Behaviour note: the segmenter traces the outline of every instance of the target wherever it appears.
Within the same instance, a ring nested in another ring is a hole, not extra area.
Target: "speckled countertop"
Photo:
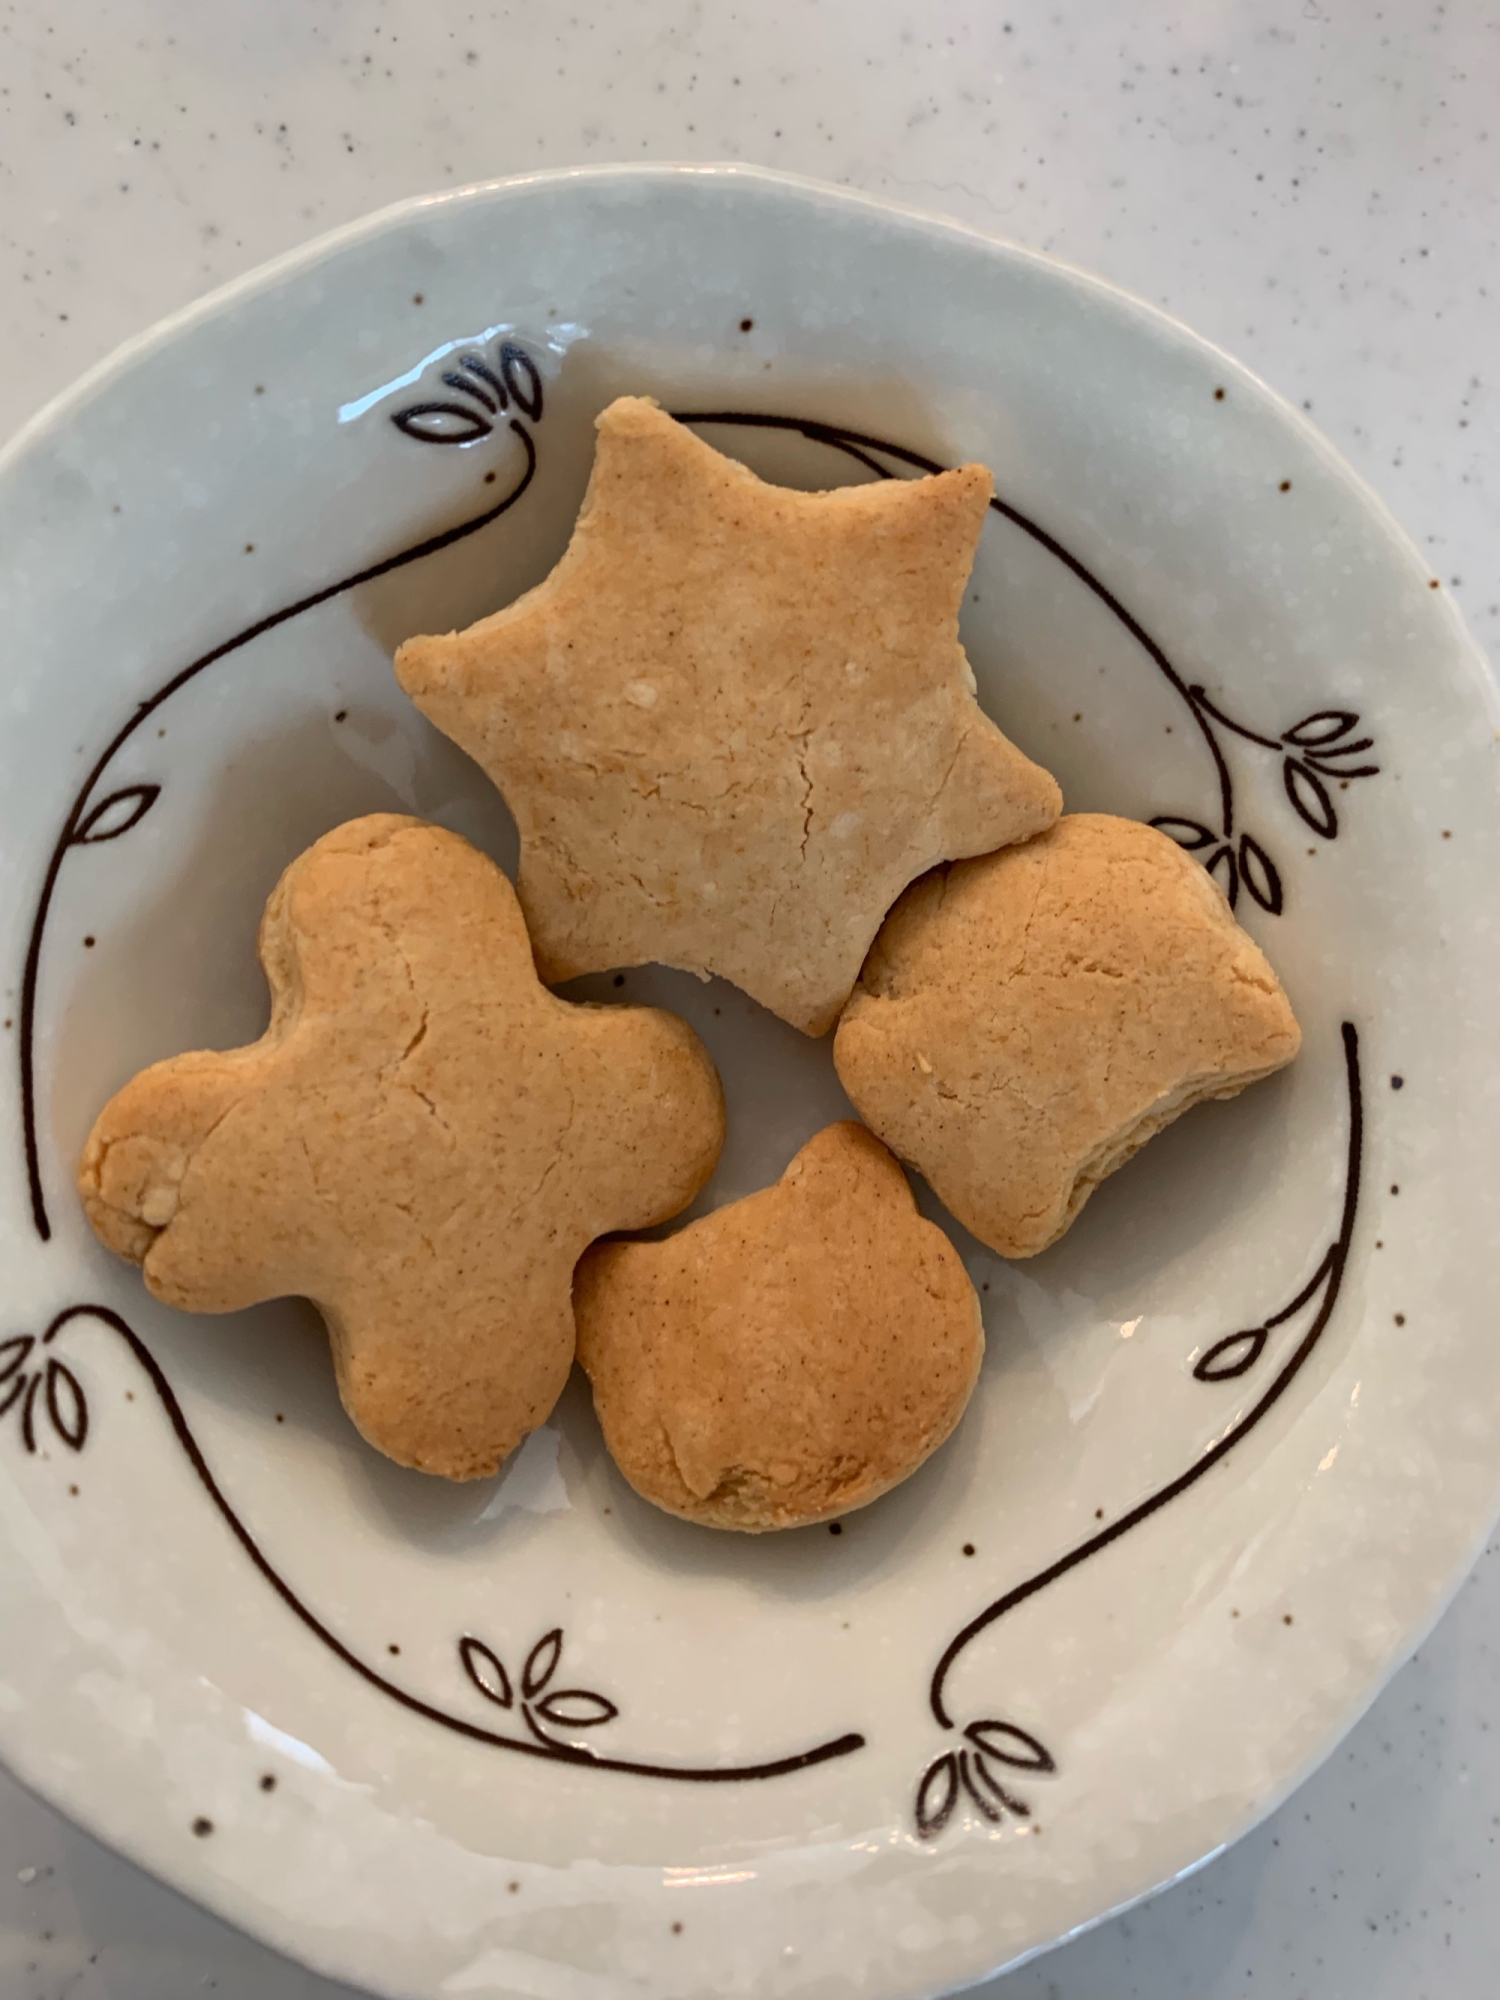
[[[9,0],[0,18],[0,436],[119,342],[203,291],[322,230],[411,193],[544,165],[643,159],[753,160],[889,193],[1062,256],[1173,310],[1303,406],[1409,526],[1493,653],[1500,639],[1500,8],[1480,0],[1176,0],[1060,0],[760,0],[623,0],[593,8],[497,6],[441,0],[100,0],[85,9]],[[997,2000],[1346,2000],[1477,2000],[1494,1992],[1500,1929],[1500,1549],[1492,1549],[1434,1635],[1330,1762],[1267,1824],[1186,1883],[986,1989]],[[0,1991],[7,2000],[330,2000],[338,1991],[236,1935],[116,1860],[0,1777]]]

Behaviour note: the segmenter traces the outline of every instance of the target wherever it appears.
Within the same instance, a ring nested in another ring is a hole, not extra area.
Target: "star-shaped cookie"
[[[105,1107],[86,1145],[79,1185],[93,1228],[108,1246],[140,1265],[155,1295],[187,1311],[226,1312],[289,1293],[313,1299],[328,1323],[341,1398],[365,1438],[399,1462],[457,1479],[487,1475],[548,1414],[566,1381],[575,1348],[570,1286],[576,1259],[597,1235],[655,1224],[684,1207],[712,1172],[725,1131],[718,1075],[689,1027],[659,1010],[571,1006],[539,984],[515,893],[499,868],[457,836],[416,820],[381,814],[340,826],[288,867],[266,908],[258,946],[272,994],[271,1026],[253,1047],[179,1056],[142,1072]]]
[[[887,907],[911,880],[943,859],[986,852],[1041,832],[1061,810],[1058,787],[981,712],[958,634],[958,611],[993,485],[983,466],[809,494],[766,484],[642,398],[621,398],[601,413],[592,479],[568,551],[544,583],[463,633],[410,639],[396,656],[398,681],[427,716],[479,761],[504,794],[521,830],[520,896],[545,980],[652,961],[728,978],[789,1022],[814,1035],[834,1024]]]
[[[1190,1105],[1235,1094],[1294,1059],[1302,1039],[1290,1005],[1265,957],[1235,920],[1218,885],[1177,845],[1154,828],[1103,815],[1070,815],[1030,845],[939,870],[907,891],[882,929],[837,1032],[833,1057],[841,1080],[861,1115],[898,1155],[919,1169],[954,1215],[980,1239],[1008,1258],[1035,1255],[1064,1234],[1098,1184]]]

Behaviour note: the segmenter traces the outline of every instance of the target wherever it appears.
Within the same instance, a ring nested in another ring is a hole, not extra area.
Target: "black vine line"
[[[139,782],[95,799],[95,791],[118,752],[165,702],[209,668],[269,632],[347,592],[462,541],[507,513],[529,489],[537,469],[537,449],[527,426],[510,415],[505,428],[521,442],[525,461],[518,481],[500,500],[471,518],[348,575],[261,618],[178,670],[137,707],[109,740],[73,800],[47,862],[29,934],[22,975],[18,1042],[24,1151],[33,1222],[42,1241],[50,1240],[51,1228],[42,1178],[37,1122],[34,1055],[36,1004],[46,927],[61,870],[70,851],[120,837],[138,825],[160,797],[160,784]],[[427,436],[418,423],[424,411],[441,406],[418,404],[396,413],[391,420],[409,435],[428,442],[468,443],[495,430],[499,412],[513,401],[534,424],[543,418],[543,393],[540,375],[525,350],[508,343],[500,355],[499,391],[507,400],[466,437]],[[472,358],[490,379],[489,367],[476,355]]]
[[[1340,761],[1372,749],[1373,737],[1343,742],[1358,727],[1359,715],[1345,710],[1318,710],[1273,740],[1231,718],[1211,701],[1202,685],[1188,683],[1112,590],[1045,528],[998,495],[990,500],[990,508],[1017,527],[1058,560],[1101,601],[1139,644],[1186,707],[1211,756],[1219,789],[1218,831],[1193,818],[1161,814],[1150,822],[1190,851],[1213,848],[1205,863],[1236,908],[1242,886],[1270,915],[1283,913],[1284,891],[1281,874],[1264,847],[1245,830],[1237,834],[1233,775],[1218,732],[1221,728],[1259,747],[1284,753],[1283,780],[1289,800],[1306,825],[1323,839],[1337,838],[1338,816],[1323,779],[1330,776],[1341,783],[1378,774],[1379,765],[1350,766]],[[836,450],[884,479],[895,477],[881,456],[928,474],[944,470],[938,461],[863,433],[806,419],[739,411],[677,412],[679,422],[785,430]]]
[[[100,1304],[77,1304],[58,1313],[39,1337],[24,1332],[0,1343],[0,1416],[19,1406],[25,1450],[36,1454],[35,1413],[45,1408],[61,1441],[73,1452],[82,1453],[90,1433],[86,1393],[71,1369],[48,1350],[66,1327],[83,1320],[106,1326],[120,1337],[146,1375],[201,1486],[251,1562],[291,1612],[344,1665],[402,1707],[447,1730],[495,1748],[596,1769],[689,1783],[725,1783],[778,1778],[863,1749],[866,1738],[852,1731],[787,1756],[748,1764],[689,1767],[604,1755],[559,1739],[537,1723],[577,1730],[613,1721],[620,1710],[603,1696],[581,1689],[548,1690],[562,1654],[563,1633],[555,1628],[532,1648],[523,1670],[518,1711],[527,1734],[503,1733],[426,1702],[368,1664],[328,1627],[281,1576],[222,1491],[192,1433],[179,1400],[151,1351],[120,1314]],[[518,1708],[512,1683],[495,1651],[468,1635],[459,1642],[459,1660],[469,1680],[488,1701],[504,1710]],[[44,1354],[45,1364],[32,1370],[27,1364]]]
[[[1290,1386],[1318,1344],[1337,1303],[1349,1257],[1357,1211],[1363,1142],[1363,1105],[1357,1028],[1347,1020],[1342,1025],[1348,1124],[1345,1178],[1338,1231],[1315,1271],[1291,1303],[1254,1328],[1214,1341],[1192,1369],[1196,1380],[1210,1383],[1244,1376],[1260,1357],[1271,1332],[1321,1292],[1322,1297],[1307,1331],[1249,1411],[1180,1474],[1055,1561],[988,1604],[949,1640],[929,1682],[929,1704],[934,1718],[945,1732],[956,1728],[945,1699],[948,1675],[971,1642],[998,1620],[1129,1533],[1197,1483],[1253,1431]],[[1028,1817],[1024,1803],[1001,1795],[991,1773],[978,1763],[981,1756],[1042,1775],[1056,1772],[1056,1762],[1036,1738],[1010,1722],[970,1723],[959,1749],[946,1751],[924,1769],[915,1797],[914,1822],[921,1838],[935,1837],[949,1821],[963,1791],[986,1819],[997,1820],[1005,1810]]]

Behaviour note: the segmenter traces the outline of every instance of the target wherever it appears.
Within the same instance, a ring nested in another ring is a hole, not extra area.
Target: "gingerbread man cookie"
[[[835,1038],[835,1065],[850,1097],[877,1134],[923,1174],[954,1215],[985,1243],[1009,1258],[1039,1253],[1064,1233],[1096,1187],[1171,1121],[1204,1098],[1229,1097],[1294,1059],[1301,1032],[1271,966],[1236,921],[1216,883],[1164,834],[1138,823],[1101,815],[1071,815],[1031,844],[940,870],[912,887],[892,911],[873,948]]]
[[[92,1226],[107,1245],[140,1265],[155,1295],[187,1311],[227,1312],[287,1293],[312,1298],[328,1323],[341,1397],[364,1437],[398,1462],[457,1479],[485,1476],[549,1413],[569,1374],[575,1343],[570,1288],[576,1258],[601,1233],[655,1224],[683,1208],[710,1175],[723,1141],[723,1103],[716,1072],[690,1028],[662,1011],[568,1005],[539,984],[516,896],[499,868],[457,836],[416,820],[379,814],[336,829],[289,866],[267,905],[258,947],[273,996],[270,1027],[250,1048],[182,1055],[140,1073],[104,1108],[86,1145],[79,1183]]]
[[[607,1445],[624,1475],[643,1497],[684,1518],[717,1527],[759,1532],[821,1521],[865,1505],[912,1473],[955,1428],[977,1379],[984,1343],[978,1300],[958,1254],[942,1231],[919,1215],[905,1176],[883,1146],[853,1122],[830,1126],[804,1146],[775,1186],[719,1210],[658,1243],[598,1243],[583,1257],[575,1281],[579,1360],[589,1375]]]
[[[567,553],[543,584],[463,633],[410,639],[396,655],[397,679],[426,715],[478,760],[505,795],[522,834],[518,890],[545,980],[651,961],[726,977],[799,1029],[819,1035],[835,1022],[878,926],[900,890],[941,859],[990,851],[1043,830],[1061,810],[1057,786],[981,712],[958,634],[958,610],[993,486],[983,466],[809,494],[766,484],[643,399],[621,398],[600,415],[594,474]]]

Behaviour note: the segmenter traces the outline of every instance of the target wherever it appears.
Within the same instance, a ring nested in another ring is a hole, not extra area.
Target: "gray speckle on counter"
[[[1413,532],[1483,643],[1500,637],[1500,343],[1500,6],[1454,1],[1226,0],[1122,9],[1106,0],[928,0],[920,9],[896,0],[638,0],[626,10],[458,6],[454,0],[346,0],[336,9],[282,0],[116,0],[106,9],[13,0],[0,17],[0,436],[120,342],[204,291],[325,229],[413,193],[514,171],[614,159],[742,159],[818,175],[935,208],[1095,270],[1169,309],[1240,356],[1318,423]],[[1500,1747],[1490,1726],[1500,1648],[1500,1562],[1490,1553],[1438,1629],[1333,1759],[1260,1829],[1185,1883],[985,1989],[1000,2000],[1476,2000],[1493,1993],[1500,1950]],[[147,1880],[0,1778],[0,1994],[18,2000],[330,2000],[343,1991],[294,1968]]]

